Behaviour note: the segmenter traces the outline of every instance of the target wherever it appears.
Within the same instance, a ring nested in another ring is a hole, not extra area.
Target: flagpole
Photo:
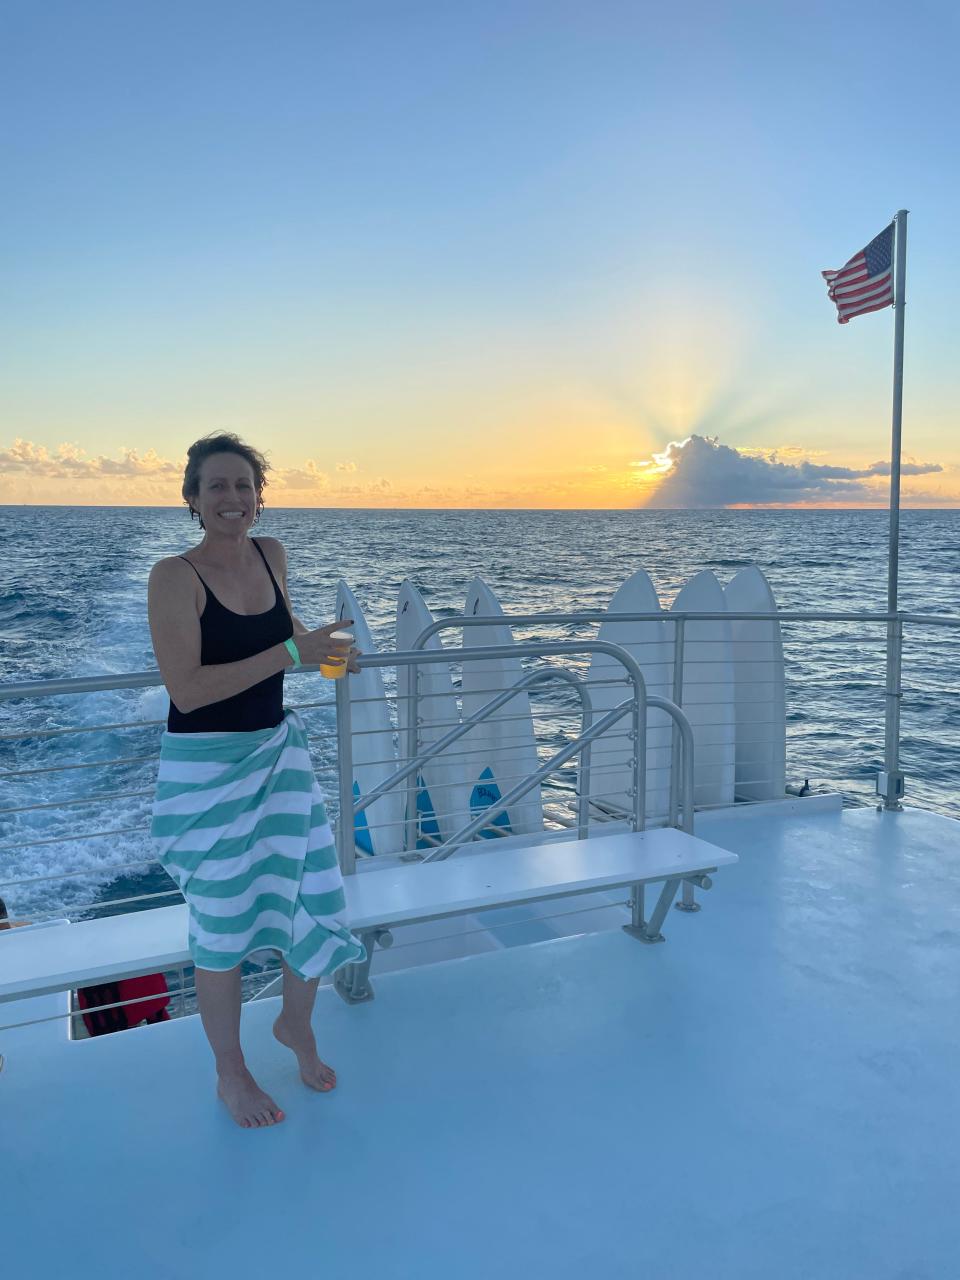
[[[896,230],[894,290],[894,306],[895,318],[890,503],[887,612],[896,612],[898,600],[898,571],[902,406],[905,299],[905,283],[907,220],[908,210],[899,210],[894,219]]]
[[[905,294],[907,210],[901,208],[895,216],[894,310],[895,314],[889,533],[887,600],[887,613],[896,614],[898,606],[899,534]],[[892,618],[887,625],[885,735],[884,770],[878,781],[878,793],[882,795],[886,810],[901,810],[900,798],[903,793],[903,775],[899,768],[899,745],[902,645],[902,622]]]

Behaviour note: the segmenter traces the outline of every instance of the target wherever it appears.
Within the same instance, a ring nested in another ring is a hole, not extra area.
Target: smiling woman
[[[202,438],[189,447],[181,494],[191,513],[191,519],[198,518],[201,530],[207,528],[200,505],[206,505],[209,514],[222,519],[235,520],[242,518],[245,507],[256,496],[253,524],[258,521],[263,508],[263,489],[268,483],[266,473],[270,467],[264,455],[231,433],[220,433]],[[231,509],[223,500],[229,497],[231,488],[236,489],[239,502]],[[216,457],[216,465],[205,467],[204,462]]]
[[[346,924],[343,886],[322,796],[313,775],[305,729],[297,714],[283,707],[283,672],[291,665],[322,663],[354,669],[350,644],[332,638],[341,621],[311,631],[293,613],[288,594],[286,553],[280,541],[247,536],[260,514],[268,464],[260,453],[232,435],[221,434],[200,440],[190,448],[181,493],[205,533],[202,542],[185,554],[160,560],[150,574],[148,613],[157,661],[171,700],[166,732],[163,736],[153,824],[161,864],[181,888],[189,909],[189,940],[201,1019],[216,1060],[220,1095],[242,1128],[269,1126],[284,1118],[281,1108],[258,1086],[246,1066],[240,1044],[240,964],[260,951],[279,951],[283,966],[283,1005],[273,1031],[297,1055],[304,1083],[322,1092],[335,1087],[335,1073],[318,1057],[310,1020],[318,978],[365,955]]]

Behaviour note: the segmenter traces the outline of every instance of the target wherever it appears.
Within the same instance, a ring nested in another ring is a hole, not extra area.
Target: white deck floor
[[[45,1280],[71,1275],[100,1280],[373,1275],[389,1280],[659,1276],[680,1280],[953,1280],[960,1272],[955,1223],[960,1181],[960,824],[916,811],[894,816],[858,811],[704,819],[697,831],[740,854],[740,866],[719,873],[699,915],[670,914],[666,945],[645,947],[618,931],[512,947],[378,978],[376,1002],[349,1009],[329,989],[320,993],[317,1021],[323,1047],[339,1071],[340,1087],[330,1096],[310,1095],[269,1033],[275,1002],[254,1003],[243,1014],[249,1064],[289,1113],[286,1123],[270,1131],[241,1132],[215,1100],[208,1053],[196,1018],[81,1043],[9,1044],[0,1087],[0,1194],[4,1275]]]

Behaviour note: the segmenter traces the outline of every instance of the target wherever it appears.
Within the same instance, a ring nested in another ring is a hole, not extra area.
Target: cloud
[[[388,478],[380,476],[361,482],[346,482],[343,474],[358,470],[355,463],[339,463],[335,465],[336,475],[332,476],[322,470],[314,459],[308,459],[302,467],[279,469],[271,474],[271,483],[275,486],[282,501],[287,503],[313,499],[320,496],[325,503],[333,505],[345,500],[365,502],[390,500],[400,502],[411,496],[402,490],[396,490]]]
[[[77,444],[63,443],[51,454],[45,447],[17,437],[9,449],[0,449],[0,474],[52,479],[93,480],[113,477],[182,478],[182,465],[162,458],[152,448],[141,454],[135,449],[121,448],[119,460],[100,455],[90,458]]]
[[[865,468],[839,467],[803,461],[782,461],[776,449],[765,454],[758,451],[742,452],[721,443],[718,438],[693,435],[682,441],[670,443],[662,453],[654,455],[654,464],[664,475],[644,505],[656,508],[712,508],[739,505],[772,505],[835,502],[878,501],[878,486],[867,483],[871,479],[890,475],[890,463],[878,461]],[[940,463],[903,463],[901,470],[907,476],[923,475],[943,471]],[[649,473],[650,462],[633,464]],[[793,447],[788,456],[797,457]]]
[[[278,489],[290,489],[299,491],[326,492],[331,488],[331,477],[320,468],[314,459],[308,458],[302,468],[289,468],[273,470],[270,475],[270,484]]]
[[[356,497],[385,495],[392,492],[393,487],[388,479],[384,477],[378,477],[373,480],[364,484],[344,485],[338,486],[336,490],[337,495]]]

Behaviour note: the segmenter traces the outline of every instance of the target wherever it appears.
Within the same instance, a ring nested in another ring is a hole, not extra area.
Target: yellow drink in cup
[[[346,671],[346,658],[338,663],[321,662],[319,670],[323,676],[333,679],[341,678]],[[354,637],[352,633],[338,630],[330,634],[330,639],[337,642],[348,642],[352,645]]]

